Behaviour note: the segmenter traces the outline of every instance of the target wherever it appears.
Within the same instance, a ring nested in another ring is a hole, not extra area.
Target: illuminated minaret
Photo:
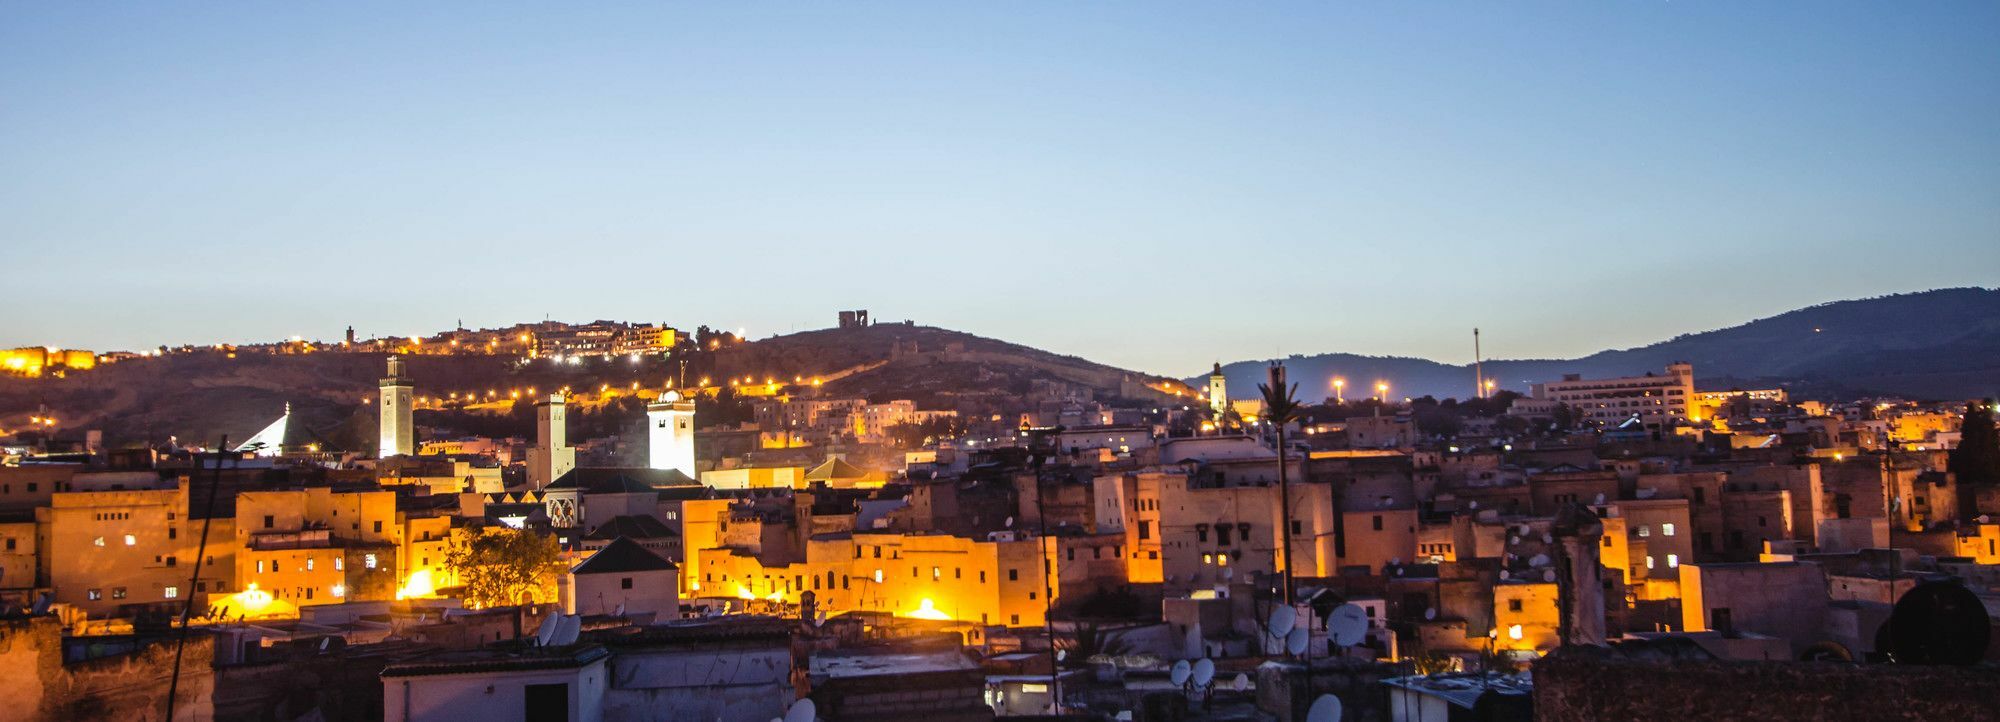
[[[412,409],[413,405],[413,384],[404,375],[403,361],[396,355],[387,358],[387,376],[380,381],[379,458],[414,454]]]
[[[665,390],[657,400],[647,406],[647,415],[649,423],[649,467],[657,470],[676,469],[692,479],[696,478],[692,424],[696,407],[691,400],[684,399],[674,390]]]
[[[1208,398],[1211,409],[1219,416],[1226,413],[1228,406],[1228,398],[1226,392],[1226,380],[1218,361],[1208,380]]]
[[[575,450],[567,445],[566,434],[565,399],[560,393],[535,401],[537,416],[537,445],[529,451],[529,480],[532,488],[539,490],[545,487],[575,467]]]

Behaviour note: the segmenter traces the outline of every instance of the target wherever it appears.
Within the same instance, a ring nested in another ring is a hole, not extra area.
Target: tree
[[[463,542],[452,547],[447,553],[446,566],[458,579],[463,587],[462,597],[471,606],[479,608],[551,601],[555,575],[563,570],[555,537],[528,530],[501,527],[473,533]]]
[[[1270,383],[1257,385],[1264,402],[1266,420],[1275,428],[1278,452],[1279,490],[1281,499],[1280,546],[1282,560],[1277,565],[1285,604],[1290,605],[1294,599],[1291,569],[1294,564],[1291,527],[1293,516],[1290,507],[1288,468],[1288,451],[1285,438],[1285,427],[1299,419],[1301,406],[1296,397],[1297,384],[1285,384],[1285,368],[1275,363],[1270,370]],[[1344,541],[1337,526],[1336,531],[1336,546],[1341,547]],[[1338,521],[1342,515],[1336,512],[1335,517]]]
[[[2000,485],[2000,433],[1996,433],[1993,414],[1995,401],[1991,398],[1968,405],[1961,424],[1961,439],[1958,446],[1950,452],[1947,469],[1954,474],[1960,486],[1960,509],[1963,516],[1977,516],[1977,490]]]
[[[1576,411],[1566,403],[1558,403],[1554,408],[1552,415],[1553,428],[1557,431],[1564,432],[1571,430],[1575,427],[1577,420]]]

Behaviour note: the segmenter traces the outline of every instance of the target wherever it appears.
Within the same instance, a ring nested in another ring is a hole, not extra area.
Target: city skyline
[[[1043,7],[1037,11],[880,5],[741,13],[720,10],[509,12],[355,6],[333,9],[12,7],[0,13],[0,236],[16,249],[17,318],[0,331],[0,344],[114,349],[334,335],[348,325],[382,335],[533,320],[615,318],[748,329],[753,337],[819,327],[833,308],[861,308],[1154,373],[1188,374],[1213,360],[1341,351],[1467,362],[1467,329],[1486,328],[1488,357],[1569,357],[1727,326],[1826,301],[1990,282],[2000,265],[2000,144],[1985,131],[2000,121],[2000,72],[1984,45],[2000,10],[1973,4],[1897,7],[1798,3],[1739,9],[1690,6],[1378,9],[1286,6],[1252,16],[1196,6]],[[1625,298],[1672,299],[1676,314],[1629,314]]]

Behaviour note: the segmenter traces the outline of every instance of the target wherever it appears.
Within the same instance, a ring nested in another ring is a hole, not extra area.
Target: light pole
[[[1344,405],[1344,392],[1345,380],[1341,378],[1335,378],[1332,383],[1336,394],[1336,399],[1337,403]]]

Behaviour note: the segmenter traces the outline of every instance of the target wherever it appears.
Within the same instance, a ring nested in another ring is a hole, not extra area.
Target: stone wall
[[[1953,720],[2000,719],[2000,669],[1792,662],[1660,661],[1627,658],[1604,648],[1564,647],[1533,666],[1535,718],[1549,722],[1583,722],[1601,720],[1681,722],[1718,719],[1789,720]]]
[[[166,718],[166,698],[174,660],[174,646],[171,641],[145,646],[133,652],[70,663],[63,663],[61,623],[51,616],[0,620],[0,680],[0,698],[7,706],[0,709],[0,719],[39,722],[61,720],[102,719],[153,721]],[[213,638],[199,633],[189,638],[183,659],[178,700],[173,718],[176,722],[212,719]]]

